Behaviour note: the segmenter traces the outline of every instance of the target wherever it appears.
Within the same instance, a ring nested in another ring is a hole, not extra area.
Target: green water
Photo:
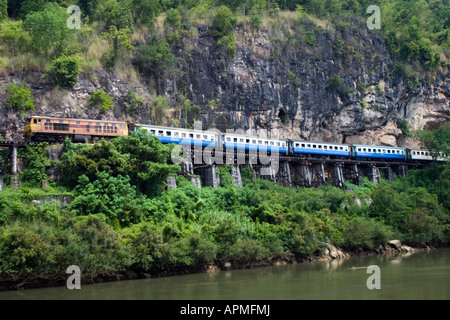
[[[111,299],[182,300],[269,299],[281,300],[298,299],[433,299],[450,300],[450,249],[436,249],[428,252],[423,251],[405,255],[386,255],[351,257],[340,261],[312,262],[247,270],[238,270],[160,278],[87,285],[82,285],[81,290],[69,290],[65,287],[0,292],[0,299]],[[370,275],[365,268],[352,269],[352,267],[364,267],[377,264],[380,268],[380,279],[381,289],[368,290],[366,283]]]

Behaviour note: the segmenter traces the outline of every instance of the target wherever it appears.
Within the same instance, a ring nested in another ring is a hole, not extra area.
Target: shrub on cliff
[[[21,117],[23,117],[27,111],[34,111],[35,106],[34,102],[31,98],[31,90],[24,84],[17,84],[12,83],[6,86],[6,92],[6,103],[5,103],[7,107],[13,108],[18,112]]]
[[[102,89],[95,91],[88,100],[88,104],[92,106],[97,107],[99,110],[104,112],[114,108],[114,104],[112,98]]]
[[[67,56],[63,55],[63,56],[57,58],[52,61],[52,64],[49,70],[49,75],[54,84],[58,85],[62,87],[71,87],[75,85],[78,79],[80,68],[79,59],[75,56]]]

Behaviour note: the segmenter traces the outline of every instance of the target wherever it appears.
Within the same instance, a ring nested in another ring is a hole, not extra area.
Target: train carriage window
[[[237,138],[233,138],[233,142],[237,143],[238,141],[238,139]]]
[[[159,132],[158,130],[158,135],[163,136],[164,134],[162,130],[160,130]]]
[[[270,145],[273,146],[274,146],[274,142],[272,141],[270,141]]]
[[[359,153],[361,150],[361,148],[358,148]]]
[[[256,144],[256,140],[252,140],[252,144]]]
[[[246,139],[246,142],[247,144],[250,143],[250,139]]]
[[[416,152],[414,151],[411,152],[413,153],[411,154],[416,155]]]
[[[179,137],[179,132],[175,132],[174,135],[175,137]]]
[[[258,144],[261,145],[262,144],[262,140],[258,140]]]
[[[150,133],[154,135],[155,135],[155,130],[150,130]]]
[[[335,146],[334,149],[337,150],[338,150],[338,146]],[[342,148],[342,147],[341,146],[341,148]]]
[[[268,141],[264,141],[264,144],[267,145],[268,145]]]
[[[363,148],[363,152],[366,152],[366,148]]]
[[[203,135],[203,139],[205,140],[209,140],[208,139],[207,135]]]
[[[276,142],[277,147],[278,146],[281,146],[280,142]]]
[[[322,145],[318,145],[318,148],[321,149],[322,149]]]
[[[186,136],[186,133],[182,132],[181,135],[182,138],[186,138],[187,134]]]
[[[244,143],[244,139],[242,138],[240,138],[239,141],[240,143]]]
[[[305,144],[301,144],[301,147],[304,148],[305,148]],[[298,143],[297,146],[298,148]]]
[[[34,119],[33,122],[35,124],[37,124],[37,119]]]
[[[309,148],[311,148],[311,145],[309,144],[306,146]]]
[[[227,137],[226,140],[227,142],[231,142],[231,141],[230,137]]]
[[[76,124],[79,125],[82,123],[79,121],[77,121]]]
[[[190,139],[193,139],[194,138],[194,134],[190,133],[189,136]]]

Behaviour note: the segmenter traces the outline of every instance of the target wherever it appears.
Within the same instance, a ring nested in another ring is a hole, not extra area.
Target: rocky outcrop
[[[407,118],[412,129],[435,129],[439,124],[450,120],[448,74],[439,74],[429,83],[419,83],[413,88],[407,88],[405,81],[394,70],[394,64],[380,35],[367,29],[364,24],[356,20],[333,31],[305,19],[294,31],[285,27],[264,29],[256,34],[242,27],[235,29],[237,48],[236,56],[231,59],[222,53],[206,26],[200,26],[197,36],[172,45],[172,51],[178,58],[178,72],[167,73],[157,79],[142,78],[133,80],[125,79],[116,74],[101,70],[92,75],[81,75],[77,84],[70,90],[57,90],[38,74],[0,78],[0,83],[19,82],[32,78],[33,98],[36,102],[36,110],[31,114],[38,115],[124,120],[140,123],[153,123],[151,112],[147,107],[130,108],[128,95],[131,90],[141,98],[149,99],[156,94],[164,95],[174,103],[181,91],[195,104],[201,106],[201,111],[190,115],[172,111],[167,117],[184,123],[184,116],[190,122],[195,118],[203,121],[203,129],[216,128],[224,132],[228,129],[241,129],[247,133],[290,139],[308,139],[322,141],[413,147],[418,147],[418,142],[404,136],[395,123],[398,118]],[[8,139],[22,139],[25,121],[4,106],[5,94],[0,89],[0,135]],[[116,108],[107,112],[102,112],[87,105],[88,97],[97,89],[103,89],[114,97]],[[337,91],[325,89],[331,75],[340,75],[343,86]],[[304,39],[306,33],[314,35],[314,42],[307,44]],[[335,50],[339,44],[344,50]]]

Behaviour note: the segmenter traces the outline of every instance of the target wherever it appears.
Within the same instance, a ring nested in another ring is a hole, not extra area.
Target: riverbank
[[[120,281],[178,276],[183,275],[199,273],[209,273],[233,270],[250,269],[291,264],[313,262],[337,260],[345,259],[354,256],[383,255],[393,255],[410,254],[421,251],[428,250],[433,250],[439,248],[450,248],[450,242],[446,241],[412,247],[404,244],[397,240],[393,240],[388,243],[372,250],[365,250],[361,248],[356,248],[344,250],[328,244],[323,251],[319,251],[312,255],[297,255],[287,254],[283,256],[262,259],[250,262],[228,261],[213,263],[206,263],[201,265],[188,267],[175,267],[157,270],[148,270],[146,273],[138,270],[128,270],[121,272],[111,272],[93,277],[85,277],[81,276],[81,285]],[[68,278],[70,274],[61,273],[50,277],[32,277],[17,279],[0,280],[0,291],[30,289],[65,286]]]

